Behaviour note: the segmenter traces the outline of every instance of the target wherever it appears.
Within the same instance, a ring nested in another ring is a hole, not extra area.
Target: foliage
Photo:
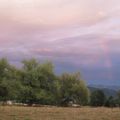
[[[104,92],[101,90],[95,90],[97,91],[93,91],[91,94],[90,99],[90,105],[93,106],[103,106],[105,102],[106,98]]]
[[[60,96],[61,94],[60,99],[62,104],[67,104],[71,101],[74,103],[82,105],[87,104],[88,100],[89,94],[88,90],[85,84],[81,78],[79,73],[70,74],[68,73],[64,73],[60,78]]]
[[[120,89],[117,93],[117,97],[116,102],[119,107],[120,107]]]
[[[10,100],[22,103],[26,103],[30,105],[34,104],[53,105],[62,105],[67,106],[68,104],[72,102],[72,103],[82,105],[87,105],[89,101],[91,106],[102,106],[111,107],[120,106],[120,92],[119,90],[116,98],[111,97],[107,98],[106,97],[102,90],[96,90],[94,91],[90,94],[85,83],[82,79],[80,73],[71,73],[73,74],[67,73],[63,73],[63,74],[59,76],[55,75],[54,71],[54,67],[52,63],[48,61],[43,63],[39,62],[35,59],[26,60],[22,61],[22,67],[18,68],[10,64],[9,63],[6,58],[2,58],[1,60],[0,58],[0,101],[5,101]]]
[[[88,97],[89,93],[87,88],[85,84],[81,79],[81,77],[79,73],[70,74],[66,73],[60,76],[56,76],[54,72],[54,68],[52,63],[50,62],[39,63],[36,59],[25,60],[21,62],[23,65],[21,69],[19,69],[14,66],[9,64],[9,62],[4,58],[0,60],[0,100],[3,101],[8,100],[12,100],[18,102],[26,103],[30,105],[35,104],[40,104],[57,105],[61,105],[62,102],[67,99],[72,99],[75,103],[83,105],[87,103],[88,101]],[[68,100],[66,104],[68,104],[70,100]]]
[[[108,107],[115,107],[116,105],[116,99],[115,101],[114,97],[111,96],[108,98],[107,99],[105,102],[105,106]]]

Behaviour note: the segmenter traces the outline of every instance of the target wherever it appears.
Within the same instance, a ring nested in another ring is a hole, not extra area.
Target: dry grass
[[[0,106],[0,120],[120,120],[120,109],[118,108],[111,109],[105,108],[91,108],[87,107],[79,108],[67,108],[47,107],[20,107],[10,106],[12,107],[6,106]]]

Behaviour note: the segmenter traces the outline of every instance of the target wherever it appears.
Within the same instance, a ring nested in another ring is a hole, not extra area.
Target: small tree
[[[105,102],[106,97],[105,96],[104,92],[101,90],[95,90],[97,91],[93,91],[91,94],[90,99],[90,105],[93,106],[103,106]]]
[[[89,92],[84,82],[82,81],[79,73],[71,74],[66,73],[64,74],[60,77],[60,86],[61,84],[60,93],[61,97],[60,99],[62,104],[64,104],[65,102],[66,105],[71,101],[77,104],[83,105],[87,104],[89,95]]]
[[[117,93],[117,103],[119,106],[120,108],[120,89]]]
[[[110,96],[110,98],[109,96],[105,102],[105,106],[108,107],[115,107],[116,105],[116,101],[114,97],[112,96]]]

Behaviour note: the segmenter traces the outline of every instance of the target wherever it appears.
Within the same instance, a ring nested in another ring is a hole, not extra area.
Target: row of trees
[[[49,62],[40,63],[35,59],[26,60],[22,61],[22,67],[18,68],[10,64],[7,60],[3,58],[4,59],[0,59],[0,101],[7,101],[9,100],[14,101],[20,103],[25,103],[30,105],[34,104],[53,105],[68,105],[71,101],[76,104],[82,105],[101,106],[112,106],[115,104],[119,104],[120,106],[120,93],[119,93],[117,98],[113,99],[115,98],[109,97],[111,98],[106,98],[104,94],[101,90],[94,91],[90,93],[86,85],[82,79],[81,78],[80,73],[72,73],[74,74],[67,73],[63,73],[63,74],[59,76],[55,75],[54,70],[53,63]]]
[[[92,92],[90,96],[90,105],[93,106],[98,106],[113,107],[120,107],[120,92],[119,90],[117,94],[114,98],[113,96],[106,97],[103,91],[101,90],[96,90]]]
[[[12,65],[5,59],[0,59],[0,101],[5,101],[9,100],[14,101],[19,103],[36,104],[56,105],[65,105],[72,101],[77,104],[84,105],[88,103],[89,97],[89,92],[83,80],[81,80],[81,77],[79,73],[69,74],[70,73],[65,73],[60,76],[55,75],[54,72],[53,65],[51,62],[47,62],[40,64],[36,59],[26,60],[22,61],[22,67],[20,68],[19,69]]]

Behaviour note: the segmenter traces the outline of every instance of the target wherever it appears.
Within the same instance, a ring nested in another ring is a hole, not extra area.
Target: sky
[[[68,71],[69,72],[73,72],[80,71],[83,79],[89,84],[117,85],[120,85],[120,22],[120,0],[0,0],[0,58],[5,57],[13,64],[18,65],[22,59],[29,59],[33,57],[38,59],[39,61],[50,60],[54,62],[55,68],[55,72],[58,74]]]

